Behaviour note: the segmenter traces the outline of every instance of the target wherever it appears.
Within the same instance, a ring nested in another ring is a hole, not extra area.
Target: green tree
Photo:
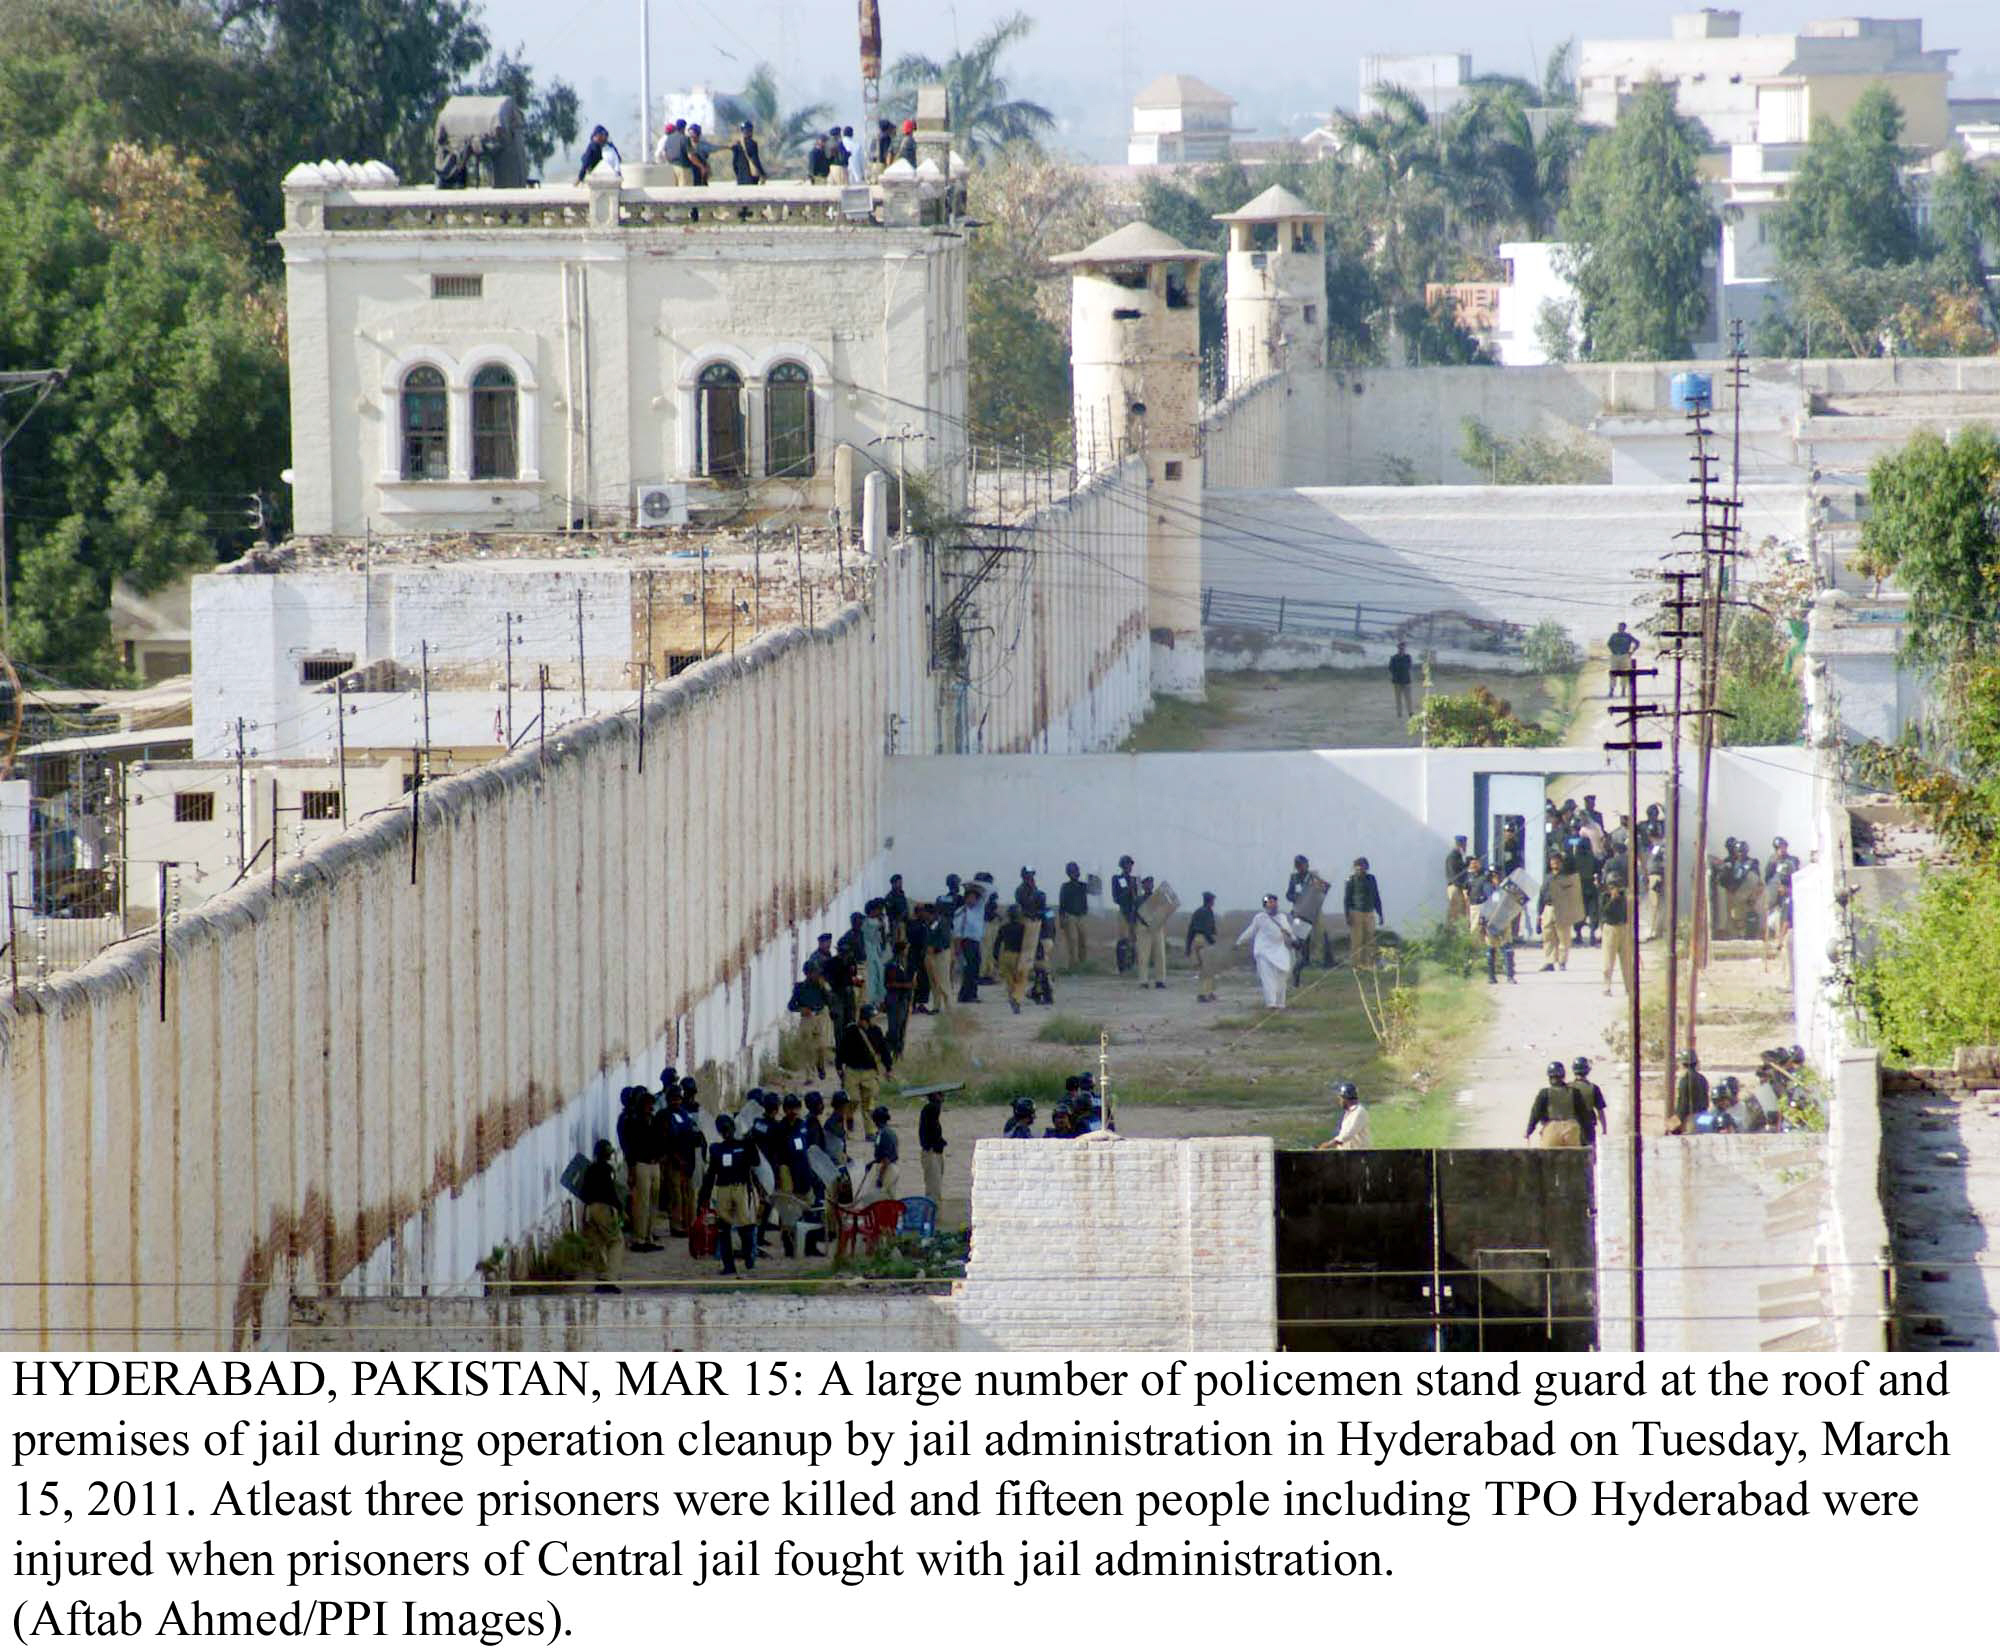
[[[1068,352],[1064,336],[1037,312],[1032,284],[1024,277],[1002,277],[973,284],[967,294],[971,368],[967,413],[978,444],[997,444],[1031,457],[1047,454],[1068,457],[1071,402]]]
[[[1675,113],[1673,89],[1654,80],[1639,88],[1613,128],[1593,139],[1584,150],[1561,221],[1563,238],[1572,244],[1571,275],[1576,287],[1587,354],[1598,360],[1671,360],[1685,357],[1707,313],[1710,277],[1704,260],[1716,244],[1717,219],[1704,200],[1697,164],[1704,145],[1699,124]]]
[[[1858,992],[1881,1048],[1893,1063],[1947,1064],[1958,1046],[2000,1043],[2000,869],[1990,867],[1930,871],[1910,911],[1882,926],[1873,955],[1858,969]]]
[[[274,494],[288,453],[284,350],[278,310],[260,285],[232,228],[183,235],[192,225],[231,225],[234,212],[210,193],[197,163],[126,159],[123,193],[117,169],[90,150],[93,119],[87,111],[53,141],[45,164],[0,192],[0,364],[60,364],[72,375],[10,445],[8,533],[18,574],[10,646],[18,656],[57,676],[102,677],[116,671],[107,646],[110,583],[122,574],[144,591],[214,562],[217,552],[248,543],[244,496],[260,489]],[[163,202],[151,188],[165,171],[171,184]]]
[[[460,84],[457,90],[476,95],[510,97],[523,115],[525,145],[534,168],[541,171],[558,149],[573,144],[580,128],[578,96],[573,87],[558,78],[539,90],[532,69],[515,48],[484,64],[474,78]]]
[[[1876,460],[1869,473],[1870,509],[1860,544],[1871,570],[1881,577],[1893,574],[1910,597],[1904,654],[1915,663],[1947,668],[1993,648],[2000,635],[2000,476],[2000,439],[1987,427],[1969,427],[1947,442],[1931,431],[1918,431],[1901,450]]]
[[[968,50],[956,51],[943,62],[914,52],[897,60],[891,68],[890,109],[904,116],[913,113],[919,86],[941,82],[947,89],[954,142],[968,158],[977,159],[996,148],[1019,142],[1036,143],[1056,125],[1054,113],[1039,103],[1011,96],[1010,85],[1001,71],[1001,59],[1008,49],[1020,43],[1034,28],[1034,19],[1020,11],[997,20]]]
[[[1900,264],[1916,259],[1920,248],[1911,200],[1902,172],[1905,156],[1900,140],[1905,117],[1892,94],[1878,85],[1861,94],[1844,126],[1819,119],[1774,220],[1781,275],[1798,267],[1866,268]]]
[[[1947,151],[1933,189],[1931,231],[1940,272],[1955,283],[1983,293],[1987,276],[1984,247],[2000,241],[2000,192],[1990,174],[1968,163],[1959,154]]]
[[[774,68],[768,63],[758,63],[739,94],[716,97],[718,122],[725,134],[746,119],[754,122],[766,166],[776,175],[802,163],[802,156],[816,135],[824,131],[832,112],[830,106],[820,102],[786,110],[782,102]],[[857,133],[857,141],[868,141]]]

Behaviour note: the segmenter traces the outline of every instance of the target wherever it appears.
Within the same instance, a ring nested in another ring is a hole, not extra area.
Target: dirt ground
[[[1130,751],[1370,748],[1416,745],[1405,720],[1396,717],[1393,694],[1384,671],[1319,671],[1211,673],[1205,704],[1162,700],[1126,744]],[[1533,723],[1553,714],[1560,680],[1443,667],[1432,674],[1435,693],[1462,694],[1478,683],[1510,703],[1516,715]]]

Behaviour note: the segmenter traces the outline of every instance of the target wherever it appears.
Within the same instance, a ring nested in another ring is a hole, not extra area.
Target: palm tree
[[[821,102],[787,111],[782,107],[775,71],[769,63],[758,63],[740,93],[715,95],[716,115],[722,132],[710,135],[712,140],[724,140],[745,118],[754,122],[768,169],[778,174],[788,169],[788,163],[797,163],[802,152],[830,122],[831,107]]]
[[[954,143],[969,157],[977,160],[988,152],[1019,141],[1034,144],[1055,125],[1055,115],[1040,103],[1009,97],[1009,82],[999,73],[999,58],[1007,48],[1022,41],[1033,29],[1035,20],[1019,11],[996,22],[968,51],[956,51],[944,63],[920,54],[906,54],[892,66],[890,110],[900,118],[913,114],[918,86],[941,81],[947,88]]]

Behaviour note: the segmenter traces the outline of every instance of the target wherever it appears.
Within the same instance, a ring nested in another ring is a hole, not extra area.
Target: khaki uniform
[[[1377,915],[1371,911],[1351,911],[1346,914],[1350,941],[1349,964],[1355,968],[1375,968],[1377,961],[1375,936],[1377,925]]]
[[[1192,960],[1198,972],[1198,993],[1205,997],[1214,996],[1217,985],[1214,959],[1215,945],[1203,937],[1197,937],[1191,942],[1190,951]]]
[[[1141,922],[1137,927],[1139,957],[1137,970],[1142,981],[1164,982],[1167,974],[1167,934],[1164,926],[1152,926]]]
[[[834,1036],[830,1014],[822,1010],[800,1010],[798,1022],[799,1030],[808,1061],[818,1071],[823,1073],[834,1052]]]
[[[1602,927],[1603,967],[1603,979],[1608,989],[1615,973],[1622,967],[1628,987],[1631,979],[1631,925],[1607,923]]]
[[[952,976],[952,951],[948,948],[941,950],[925,950],[925,965],[931,986],[930,1000],[933,1009],[940,1011],[951,1001],[953,991]]]
[[[642,1245],[652,1243],[655,1217],[659,1204],[662,1175],[660,1163],[640,1161],[631,1163],[628,1196],[630,1225],[635,1243]]]
[[[1018,1007],[1024,1000],[1028,982],[1030,959],[1027,953],[1011,949],[1003,949],[998,953],[996,969],[1010,1003]]]
[[[586,1207],[585,1231],[590,1244],[597,1254],[599,1279],[608,1282],[623,1276],[625,1249],[619,1214],[611,1204],[593,1203]]]
[[[1079,967],[1086,961],[1087,948],[1083,918],[1072,914],[1058,914],[1058,927],[1066,958],[1067,967],[1073,970]]]

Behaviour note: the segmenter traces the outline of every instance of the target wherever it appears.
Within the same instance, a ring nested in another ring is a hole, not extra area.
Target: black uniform
[[[1552,1082],[1539,1091],[1531,1108],[1527,1131],[1529,1139],[1545,1122],[1562,1122],[1571,1118],[1578,1124],[1586,1146],[1594,1140],[1595,1122],[1585,1098],[1570,1083]]]
[[[745,1197],[753,1206],[756,1190],[753,1171],[762,1158],[756,1143],[748,1140],[729,1140],[715,1144],[709,1151],[709,1165],[701,1187],[700,1202],[706,1208],[718,1189],[739,1188],[745,1190]],[[754,1271],[756,1256],[756,1230],[754,1222],[748,1224],[723,1224],[718,1231],[718,1245],[725,1275],[736,1272],[732,1227],[740,1234],[744,1263],[749,1270]]]
[[[1058,894],[1058,910],[1060,914],[1080,918],[1088,916],[1089,898],[1088,886],[1081,879],[1069,878],[1061,885]]]

